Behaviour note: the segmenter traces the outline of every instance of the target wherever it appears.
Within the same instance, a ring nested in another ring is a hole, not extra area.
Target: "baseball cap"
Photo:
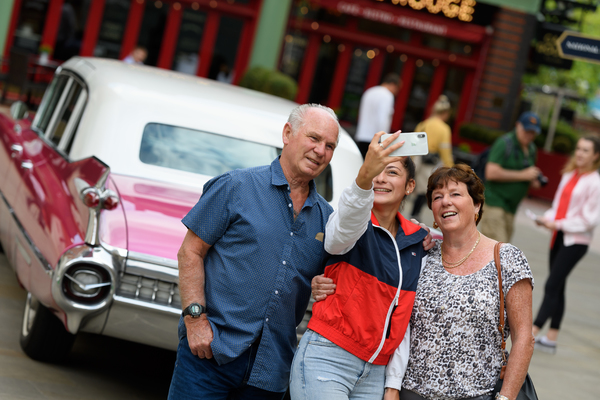
[[[526,131],[535,131],[538,136],[541,132],[541,128],[540,119],[535,113],[527,111],[522,113],[518,120]]]

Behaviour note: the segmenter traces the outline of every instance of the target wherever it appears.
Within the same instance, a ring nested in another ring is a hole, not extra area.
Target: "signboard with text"
[[[563,58],[577,60],[588,61],[586,62],[600,63],[600,38],[592,37],[569,31],[564,31],[557,40],[557,44],[559,55]]]

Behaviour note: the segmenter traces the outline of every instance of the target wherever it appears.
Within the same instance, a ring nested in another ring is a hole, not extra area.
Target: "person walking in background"
[[[556,351],[558,334],[565,307],[565,299],[566,279],[575,266],[585,254],[592,239],[593,230],[600,222],[600,175],[597,170],[600,166],[600,138],[593,136],[587,136],[578,140],[575,152],[563,170],[561,181],[553,199],[552,208],[547,211],[542,218],[536,219],[537,224],[545,227],[553,232],[550,247],[550,273],[545,285],[545,291],[543,300],[532,328],[533,335],[537,336],[547,320],[551,319],[550,328],[545,336],[536,337],[536,348],[553,353]]]
[[[451,132],[451,128],[447,123],[452,113],[451,106],[448,97],[442,94],[433,105],[432,114],[429,118],[419,123],[414,130],[417,132],[426,132],[428,144],[429,152],[426,156],[415,156],[414,160],[417,167],[416,192],[417,196],[414,202],[411,214],[412,218],[419,220],[419,215],[422,208],[426,203],[426,198],[427,184],[429,177],[435,168],[439,166],[441,161],[442,165],[446,167],[450,167],[454,164],[452,155]]]
[[[394,109],[394,101],[400,87],[400,79],[398,74],[394,73],[388,73],[384,78],[380,85],[370,88],[364,92],[360,102],[358,117],[358,121],[356,133],[354,138],[363,157],[365,158],[372,139],[376,133],[382,131],[390,133],[391,126]]]
[[[130,54],[123,59],[123,62],[130,64],[143,65],[145,60],[146,60],[148,53],[146,48],[138,45],[134,49]]]
[[[519,118],[514,130],[497,139],[490,149],[488,161],[485,167],[485,196],[487,204],[486,212],[482,218],[480,229],[482,234],[501,242],[509,242],[512,236],[514,218],[518,205],[527,194],[530,187],[538,189],[541,185],[541,172],[535,165],[537,157],[537,149],[534,143],[534,139],[541,131],[540,118],[532,112],[523,112]]]
[[[342,192],[338,206],[327,222],[324,245],[330,255],[325,263],[325,275],[336,284],[336,292],[325,300],[314,304],[309,322],[293,361],[290,384],[291,400],[344,399],[381,399],[384,393],[385,369],[389,359],[400,346],[401,358],[407,361],[410,341],[409,322],[422,263],[426,253],[421,243],[428,232],[404,218],[398,211],[404,200],[414,189],[415,164],[410,157],[393,157],[388,155],[401,144],[389,145],[398,135],[389,138],[378,144],[383,131],[374,136],[364,162],[354,182]]]

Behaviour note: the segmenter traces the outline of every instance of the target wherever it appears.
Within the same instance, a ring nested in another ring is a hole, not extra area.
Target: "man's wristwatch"
[[[501,393],[497,393],[495,397],[496,400],[510,400],[509,398],[505,396],[500,394]]]
[[[201,314],[206,313],[206,307],[197,303],[191,303],[190,305],[183,310],[182,315],[184,317],[188,315],[189,315],[193,318],[199,318]]]

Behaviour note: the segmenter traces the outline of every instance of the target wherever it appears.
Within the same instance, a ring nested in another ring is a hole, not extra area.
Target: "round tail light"
[[[92,264],[78,264],[68,268],[65,273],[62,285],[65,296],[74,301],[88,304],[97,303],[105,299],[110,291],[112,283],[109,273],[102,267]]]

